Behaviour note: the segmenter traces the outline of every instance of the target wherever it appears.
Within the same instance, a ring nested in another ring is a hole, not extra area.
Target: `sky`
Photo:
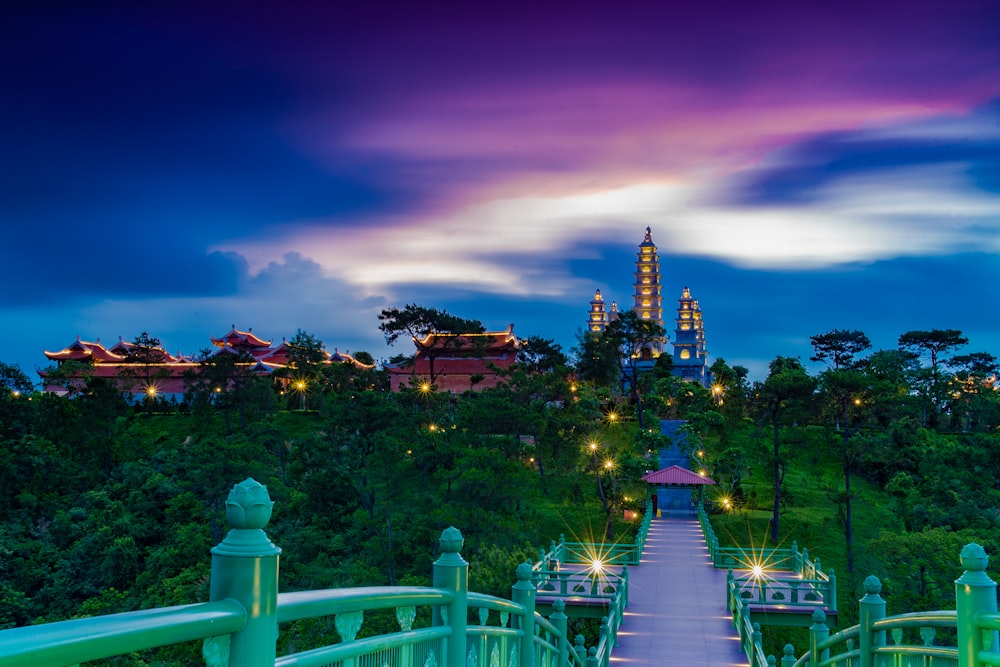
[[[1000,352],[1000,4],[992,0],[810,3],[806,2],[371,2],[15,3],[0,12],[0,360],[33,373],[77,337],[111,344],[149,331],[171,352],[196,353],[233,326],[278,342],[302,329],[342,352],[369,351],[377,358],[413,351],[405,341],[389,349],[377,327],[381,309],[414,303],[481,320],[488,328],[553,339],[569,352],[585,324],[593,290],[630,307],[635,255],[648,225],[660,256],[668,333],[684,286],[701,302],[710,359],[744,365],[760,380],[775,355],[810,357],[809,336],[838,328],[864,331],[877,349],[893,348],[902,332],[954,327],[971,339],[964,352]]]

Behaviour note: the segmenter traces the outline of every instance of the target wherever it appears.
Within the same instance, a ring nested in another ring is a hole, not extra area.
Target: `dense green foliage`
[[[417,389],[390,394],[380,373],[348,364],[319,364],[322,343],[301,331],[291,341],[298,357],[288,372],[272,380],[247,373],[238,354],[215,355],[191,376],[182,402],[146,395],[131,402],[113,384],[93,379],[69,397],[5,389],[0,400],[0,627],[207,600],[210,548],[226,535],[224,502],[230,486],[250,476],[265,484],[277,506],[267,534],[282,548],[281,590],[388,584],[428,584],[441,530],[457,525],[465,536],[464,556],[474,564],[473,585],[479,590],[509,596],[516,565],[562,534],[589,540],[580,527],[628,538],[630,526],[600,505],[592,480],[607,482],[605,471],[594,468],[583,441],[595,437],[629,462],[629,426],[607,424],[601,404],[587,387],[571,387],[565,356],[550,340],[526,339],[524,361],[513,368],[500,388],[458,396]],[[609,501],[618,510],[635,474],[619,468]],[[289,629],[286,642],[310,633],[314,646],[332,626]],[[189,647],[161,652],[156,659],[193,662]],[[9,388],[25,384],[11,367]],[[379,623],[370,621],[365,632],[375,632]]]
[[[953,330],[904,333],[898,349],[869,352],[867,339],[860,331],[836,330],[813,337],[815,358],[830,368],[811,376],[798,359],[778,356],[762,382],[750,383],[746,369],[716,360],[709,389],[671,376],[668,363],[638,364],[631,356],[654,331],[603,339],[582,335],[574,368],[551,340],[526,338],[519,361],[498,388],[455,396],[420,388],[389,394],[383,374],[347,364],[321,364],[323,343],[301,330],[292,340],[294,364],[273,380],[250,375],[238,355],[215,355],[190,377],[182,402],[147,396],[130,403],[112,383],[91,378],[70,397],[30,393],[30,384],[18,368],[0,363],[0,627],[207,599],[209,549],[225,535],[224,500],[230,485],[251,476],[267,485],[277,507],[267,533],[282,548],[282,590],[379,584],[427,583],[439,533],[450,524],[462,529],[473,589],[507,594],[516,564],[562,533],[575,540],[627,535],[621,510],[638,508],[647,493],[639,479],[665,441],[653,428],[639,428],[648,419],[684,419],[687,453],[719,483],[710,500],[719,535],[738,544],[797,541],[839,574],[841,625],[850,624],[863,577],[873,572],[883,579],[891,613],[950,606],[960,544],[976,540],[996,554],[995,530],[1000,526],[1000,397],[996,389],[997,359],[988,353],[956,354],[966,339]],[[382,319],[386,336],[452,325],[477,330],[476,321],[449,320],[446,313],[410,306]],[[333,630],[328,626],[290,629],[287,640]],[[799,647],[802,639],[776,632],[768,636],[770,653],[790,638]],[[156,347],[150,338],[135,353]]]

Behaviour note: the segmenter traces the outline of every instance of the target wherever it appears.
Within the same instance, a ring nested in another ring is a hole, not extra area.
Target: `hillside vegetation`
[[[451,524],[462,530],[473,589],[508,596],[515,566],[564,533],[570,540],[632,539],[623,510],[641,508],[648,491],[639,477],[656,464],[655,452],[670,444],[656,429],[655,419],[685,419],[683,446],[691,461],[719,483],[708,495],[719,537],[741,545],[796,542],[838,575],[842,627],[853,622],[862,579],[873,572],[882,579],[890,613],[951,607],[960,545],[975,540],[997,554],[996,528],[1000,522],[1000,409],[992,355],[959,355],[940,345],[923,357],[918,347],[861,354],[865,347],[857,331],[814,336],[818,360],[830,361],[830,369],[813,377],[797,359],[777,357],[766,380],[750,384],[745,369],[716,360],[710,389],[672,377],[668,362],[638,369],[601,339],[580,340],[589,362],[570,367],[556,346],[538,340],[494,389],[451,396],[416,378],[410,389],[390,394],[378,370],[305,363],[295,368],[303,390],[263,378],[204,376],[180,402],[147,396],[136,402],[108,381],[92,380],[73,396],[31,393],[20,370],[3,365],[0,374],[0,627],[206,600],[211,548],[226,534],[223,504],[230,486],[250,476],[265,484],[277,505],[267,533],[281,548],[281,590],[387,584],[427,584],[439,533]],[[134,658],[134,664],[189,660],[184,648]],[[780,655],[780,646],[790,634],[769,634],[767,650]]]

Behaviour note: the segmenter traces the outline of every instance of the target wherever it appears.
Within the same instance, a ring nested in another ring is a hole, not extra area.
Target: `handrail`
[[[558,542],[552,540],[548,552],[540,549],[538,558],[531,567],[536,571],[549,570],[552,562],[571,564],[591,563],[598,556],[605,565],[625,565],[634,566],[639,564],[654,514],[651,501],[647,501],[645,510],[634,540],[630,543],[580,542],[568,542],[562,534]]]
[[[904,656],[921,659],[923,664],[937,664],[934,659],[942,659],[946,664],[967,667],[984,667],[988,665],[1000,665],[1000,615],[997,611],[996,584],[985,573],[988,560],[982,547],[973,543],[962,548],[961,559],[965,571],[955,583],[956,610],[919,611],[890,616],[885,616],[886,602],[880,595],[882,582],[870,575],[864,582],[866,594],[859,602],[859,624],[830,636],[822,611],[816,611],[813,616],[815,623],[810,629],[810,650],[792,663],[792,667],[831,667],[842,664],[867,666],[877,664],[876,656]],[[956,630],[956,646],[934,645],[936,627]],[[921,644],[905,643],[904,630],[918,628]]]
[[[549,619],[535,612],[535,592],[530,563],[519,566],[509,600],[468,591],[468,564],[459,554],[464,541],[458,529],[448,528],[440,535],[440,557],[433,563],[433,586],[377,586],[278,593],[278,559],[281,553],[264,532],[273,505],[264,486],[250,479],[234,487],[225,505],[232,530],[212,551],[210,602],[79,619],[0,631],[0,667],[61,667],[194,640],[204,640],[202,654],[211,667],[309,667],[341,662],[346,665],[389,664],[411,667],[433,663],[442,667],[467,667],[477,650],[481,655],[477,666],[493,665],[500,667],[584,667],[582,639],[569,642],[564,600],[553,600]],[[332,615],[340,642],[278,657],[275,653],[280,624]],[[364,612],[395,608],[399,631],[356,639],[364,621]],[[419,607],[430,608],[432,627],[412,629]],[[614,613],[620,619],[624,587],[617,580]],[[479,625],[468,623],[470,609],[479,609]],[[499,612],[499,624],[489,624],[492,611]],[[496,660],[500,646],[504,655]]]
[[[385,650],[413,645],[419,643],[446,639],[452,635],[451,627],[443,626],[432,627],[380,636],[316,648],[277,658],[274,667],[320,667]]]
[[[373,610],[407,606],[450,604],[454,600],[455,592],[444,589],[410,586],[373,586],[342,589],[328,589],[282,593],[278,595],[277,621],[281,623],[360,610]]]
[[[59,667],[147,649],[228,634],[239,630],[244,626],[247,616],[246,610],[233,599],[129,612],[15,628],[3,631],[0,643],[0,665],[30,665],[34,667]]]

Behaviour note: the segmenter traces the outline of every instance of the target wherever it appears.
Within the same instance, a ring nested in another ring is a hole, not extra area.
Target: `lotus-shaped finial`
[[[249,477],[239,484],[234,485],[226,500],[226,515],[231,526],[236,529],[262,529],[268,522],[271,516],[274,503],[270,498],[266,486]]]

